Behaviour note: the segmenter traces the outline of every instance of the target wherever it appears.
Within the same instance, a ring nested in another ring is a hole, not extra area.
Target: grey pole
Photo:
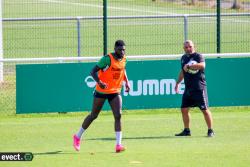
[[[108,29],[108,27],[107,20],[108,22],[107,11],[108,13],[107,6],[107,0],[103,0],[103,55],[107,55],[108,46],[107,42],[108,44],[108,31],[107,33]]]
[[[217,18],[216,23],[217,23],[216,26],[216,39],[217,37],[216,44],[217,44],[216,49],[217,53],[220,53],[221,51],[221,9],[220,11],[221,5],[221,1],[219,0],[215,1],[217,2],[216,9]]]
[[[186,15],[184,15],[184,41],[188,40],[188,16]]]
[[[2,23],[2,6],[3,8],[2,4],[2,0],[0,0],[0,20],[1,18],[0,23],[0,59],[1,59],[5,58],[3,56],[3,33],[2,28],[3,30]],[[3,62],[0,62],[0,83],[4,81],[4,77],[3,72],[4,74],[3,70],[4,72]]]
[[[79,52],[77,54],[79,58],[81,55],[81,40],[80,25],[80,18],[77,18],[77,46],[78,44],[77,48],[77,52]]]

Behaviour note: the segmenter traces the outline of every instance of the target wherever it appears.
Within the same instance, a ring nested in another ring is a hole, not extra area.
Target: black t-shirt
[[[181,59],[181,65],[183,72],[184,75],[185,91],[192,91],[199,90],[203,90],[206,85],[205,74],[204,70],[200,70],[195,74],[191,74],[183,70],[184,65],[188,63],[189,61],[193,60],[197,62],[197,63],[204,62],[205,62],[205,60],[203,56],[201,54],[197,53],[192,53],[194,54],[184,54]]]

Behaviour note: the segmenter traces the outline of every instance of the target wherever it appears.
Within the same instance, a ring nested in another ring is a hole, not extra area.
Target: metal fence
[[[6,60],[13,58],[41,58],[64,57],[73,57],[78,58],[92,56],[102,56],[105,50],[112,51],[115,39],[123,39],[126,43],[127,55],[159,55],[180,54],[183,52],[182,45],[184,39],[192,39],[195,43],[199,52],[204,53],[214,53],[218,52],[218,34],[220,37],[220,53],[239,53],[250,52],[250,5],[248,0],[244,0],[240,1],[242,6],[238,9],[231,9],[233,3],[228,1],[184,0],[130,0],[128,1],[120,0],[18,0],[2,0],[3,16],[3,58]],[[15,66],[17,62],[13,62],[5,61],[3,66],[4,72],[4,82],[0,82],[0,113],[14,113],[15,109]],[[220,33],[218,33],[218,16],[216,13],[216,1],[223,14],[220,14]],[[26,61],[21,63],[49,63],[45,61]],[[3,63],[0,62],[0,70]]]
[[[100,56],[104,54],[105,50],[112,51],[114,41],[118,39],[124,39],[127,45],[127,55],[134,55],[163,54],[179,54],[183,52],[180,46],[185,38],[190,38],[197,44],[199,51],[203,53],[230,52],[249,52],[250,32],[249,28],[250,24],[250,5],[247,0],[236,1],[242,5],[239,10],[232,9],[233,2],[221,0],[214,1],[198,0],[131,0],[127,1],[117,0],[22,0],[24,1],[14,0],[11,1],[3,0],[3,14],[4,58],[35,57],[45,57],[96,56]],[[218,23],[220,23],[220,29],[218,29]],[[225,14],[218,14],[219,11]],[[218,16],[220,16],[220,20],[218,22]]]
[[[127,43],[127,49],[130,55],[165,54],[178,54],[182,52],[180,45],[183,41],[189,38],[194,40],[199,47],[200,52],[207,53],[215,53],[217,48],[216,41],[216,14],[177,14],[179,15],[141,16],[111,16],[107,17],[108,23],[108,44],[103,43],[103,28],[100,24],[103,18],[102,16],[86,17],[82,16],[76,17],[54,17],[32,18],[7,18],[3,19],[4,24],[4,58],[32,57],[45,57],[94,56],[103,55],[104,46],[109,46],[110,51],[113,46],[113,41],[119,38],[125,39]],[[248,45],[250,41],[250,13],[227,13],[221,14],[223,29],[221,32],[221,52],[250,52]]]

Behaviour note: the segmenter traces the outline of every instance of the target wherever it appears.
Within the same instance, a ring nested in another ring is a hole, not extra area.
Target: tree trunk
[[[195,5],[196,4],[198,0],[191,0],[191,5]]]
[[[232,7],[230,8],[235,9],[240,9],[241,8],[241,4],[240,0],[234,0],[233,3]]]

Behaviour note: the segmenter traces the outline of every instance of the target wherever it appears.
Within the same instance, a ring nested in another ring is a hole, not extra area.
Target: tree
[[[230,8],[235,9],[239,9],[243,6],[242,5],[240,0],[234,0],[233,3],[232,7]]]
[[[196,4],[198,0],[191,0],[191,5],[195,5]]]

